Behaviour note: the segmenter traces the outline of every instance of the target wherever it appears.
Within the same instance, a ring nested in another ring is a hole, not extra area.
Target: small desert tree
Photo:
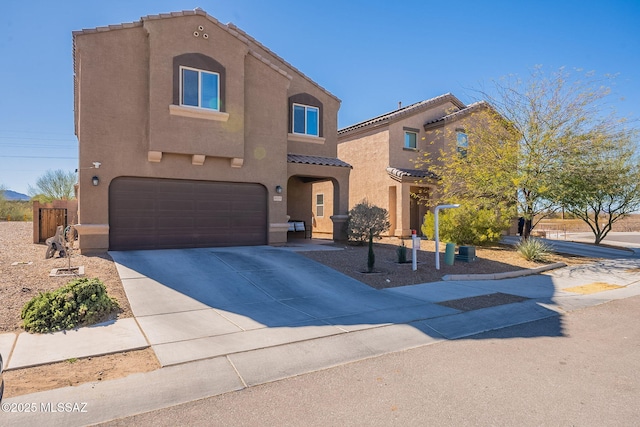
[[[390,226],[387,210],[371,204],[365,199],[349,211],[349,218],[347,224],[347,232],[349,240],[362,245],[365,241],[369,242],[367,268],[368,272],[372,272],[375,264],[375,255],[373,249],[373,238],[380,238],[380,234],[388,230]]]
[[[30,186],[28,190],[29,194],[34,197],[38,197],[41,200],[69,200],[74,198],[74,185],[78,181],[74,172],[66,172],[59,169],[57,170],[49,170],[37,179],[36,182],[35,188]]]
[[[608,111],[606,101],[611,92],[609,86],[611,76],[599,77],[592,73],[577,70],[570,72],[563,68],[547,74],[542,67],[536,67],[527,79],[523,80],[517,77],[508,77],[495,82],[491,91],[479,91],[483,98],[487,99],[517,133],[518,148],[516,166],[512,179],[517,199],[518,211],[525,220],[524,236],[528,237],[531,226],[548,214],[555,211],[561,204],[557,197],[558,173],[563,170],[563,165],[577,153],[584,151],[585,142],[597,135],[605,135],[615,131],[624,122]]]
[[[567,211],[588,224],[594,235],[594,243],[599,244],[611,230],[614,224],[640,208],[640,165],[637,153],[636,131],[620,129],[613,132],[603,130],[594,135],[578,150],[563,162],[562,167],[557,174],[557,184],[555,188],[557,199]]]
[[[364,200],[352,208],[349,212],[349,218],[347,224],[347,232],[349,240],[356,243],[363,244],[368,241],[370,236],[374,238],[380,238],[380,234],[388,230],[390,226],[389,217],[387,210],[369,203],[367,199]]]
[[[525,219],[524,237],[528,237],[531,227],[538,221],[554,211],[563,203],[557,196],[565,191],[556,188],[560,183],[563,169],[577,153],[584,153],[589,141],[616,135],[624,121],[609,113],[605,101],[610,92],[607,84],[609,77],[600,78],[580,71],[570,73],[562,69],[549,74],[539,67],[534,69],[528,78],[508,77],[495,82],[489,90],[477,90],[481,97],[488,101],[484,114],[469,131],[469,146],[463,154],[449,147],[432,156],[427,155],[418,162],[440,177],[441,189],[440,197],[433,200],[434,204],[459,200],[475,203],[480,207],[493,203],[501,209],[517,205],[517,213]],[[593,200],[593,193],[588,197]]]
[[[432,143],[436,144],[439,138],[448,141],[457,141],[456,134],[462,130],[469,143],[464,149],[455,144],[445,144],[438,150],[427,151],[416,163],[419,167],[428,169],[437,179],[438,191],[433,192],[425,202],[432,207],[443,204],[461,204],[460,209],[442,212],[440,234],[446,239],[461,244],[492,244],[502,232],[509,227],[516,211],[517,201],[515,186],[518,156],[518,133],[488,103],[478,103],[471,107],[466,121],[452,126],[434,130]],[[425,217],[426,223],[422,228],[424,234],[432,237],[434,233],[433,214],[428,213]]]

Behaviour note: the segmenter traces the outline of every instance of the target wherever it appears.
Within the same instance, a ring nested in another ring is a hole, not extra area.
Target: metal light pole
[[[457,208],[461,205],[457,204],[452,204],[450,205],[440,205],[436,207],[434,211],[435,221],[435,260],[436,270],[440,270],[439,255],[439,218],[438,214],[441,209]]]

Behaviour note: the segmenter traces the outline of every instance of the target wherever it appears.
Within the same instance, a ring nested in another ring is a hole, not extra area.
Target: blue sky
[[[542,65],[549,71],[563,66],[595,71],[598,75],[619,73],[611,100],[621,116],[640,117],[640,0],[485,0],[436,1],[432,0],[361,1],[331,0],[312,2],[296,0],[134,0],[4,0],[0,17],[0,89],[3,96],[0,105],[0,186],[23,193],[48,169],[74,170],[77,166],[77,141],[74,134],[73,107],[72,30],[137,21],[143,16],[200,7],[224,23],[233,22],[342,100],[338,126],[343,127],[396,109],[399,101],[405,105],[450,92],[468,104],[476,100],[474,89],[508,74],[526,75],[533,66]]]

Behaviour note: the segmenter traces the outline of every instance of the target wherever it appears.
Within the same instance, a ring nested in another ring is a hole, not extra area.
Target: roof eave
[[[389,124],[402,119],[410,115],[419,113],[442,103],[451,102],[457,107],[462,109],[467,107],[456,97],[452,93],[447,93],[442,95],[407,106],[402,108],[344,128],[338,131],[338,136],[349,135],[360,131],[373,129],[377,127]]]

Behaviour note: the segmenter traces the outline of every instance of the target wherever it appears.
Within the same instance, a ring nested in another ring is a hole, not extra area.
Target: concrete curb
[[[446,281],[457,281],[480,280],[495,280],[519,277],[529,275],[538,274],[547,271],[568,266],[564,262],[559,262],[531,269],[527,269],[493,274],[473,274],[451,275],[444,275],[441,280]]]

